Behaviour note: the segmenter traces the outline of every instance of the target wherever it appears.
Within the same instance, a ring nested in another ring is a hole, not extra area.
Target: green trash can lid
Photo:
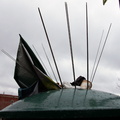
[[[12,104],[4,109],[0,112],[0,117],[5,118],[27,118],[25,119],[32,118],[36,119],[41,118],[47,118],[45,119],[51,118],[55,119],[57,118],[61,119],[68,118],[85,118],[104,117],[120,117],[120,96],[119,96],[113,94],[100,91],[92,90],[71,89],[61,89],[59,90],[51,90],[46,92],[42,92],[38,94],[26,98],[18,101]]]

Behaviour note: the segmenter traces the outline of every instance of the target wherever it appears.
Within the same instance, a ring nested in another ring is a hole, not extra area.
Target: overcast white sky
[[[120,88],[118,87],[120,84],[119,78],[120,78],[120,33],[120,11],[119,7],[118,0],[109,0],[104,7],[102,4],[102,0],[0,0],[0,50],[4,49],[6,51],[13,57],[16,58],[16,55],[19,42],[19,35],[20,33],[23,37],[31,47],[33,50],[33,44],[41,57],[48,70],[53,78],[52,72],[46,59],[45,55],[41,46],[42,43],[46,49],[48,55],[54,68],[54,65],[51,56],[46,38],[41,21],[39,17],[38,11],[38,7],[40,7],[47,30],[55,56],[57,62],[61,77],[63,81],[71,82],[73,81],[73,77],[71,65],[71,60],[70,56],[69,43],[66,20],[64,2],[68,3],[71,32],[73,47],[73,52],[75,64],[75,68],[76,78],[80,75],[86,76],[86,40],[85,17],[85,10],[86,2],[88,3],[89,25],[89,43],[90,65],[90,74],[92,69],[95,58],[96,53],[103,29],[104,31],[103,39],[104,41],[110,24],[111,22],[112,25],[104,51],[100,61],[100,63],[93,82],[93,89],[119,94],[120,92]],[[15,81],[13,77],[14,73],[15,62],[9,58],[4,54],[0,51],[0,93],[13,94],[17,94],[18,89],[19,87]]]

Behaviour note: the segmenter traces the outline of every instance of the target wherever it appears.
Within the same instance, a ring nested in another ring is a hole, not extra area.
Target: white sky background
[[[98,69],[96,73],[95,78],[93,82],[93,89],[119,94],[120,93],[120,89],[118,86],[120,83],[119,79],[120,77],[120,54],[119,56],[120,48],[120,11],[119,7],[118,0],[109,0],[104,7],[102,4],[102,0],[42,0],[0,0],[0,50],[4,49],[6,51],[13,57],[16,58],[16,55],[19,42],[19,35],[20,33],[23,37],[31,47],[33,49],[32,44],[34,46],[44,62],[47,68],[50,73],[52,78],[53,78],[52,72],[46,59],[45,55],[41,46],[42,43],[46,49],[48,55],[53,66],[54,66],[53,61],[51,56],[46,38],[41,21],[39,15],[38,11],[38,7],[40,7],[47,30],[51,43],[58,66],[62,80],[64,81],[71,82],[73,81],[73,75],[72,73],[68,34],[67,28],[64,2],[68,2],[68,7],[70,22],[72,40],[73,48],[73,52],[75,67],[76,78],[81,75],[86,77],[86,40],[85,15],[85,10],[86,2],[88,3],[89,25],[89,44],[90,66],[90,74],[91,72],[100,39],[103,29],[104,31],[103,39],[104,41],[110,24],[111,22],[112,25],[104,51],[100,61]],[[15,81],[13,77],[14,73],[15,62],[9,58],[4,54],[0,51],[0,93],[13,94],[17,94],[18,89],[19,87]]]

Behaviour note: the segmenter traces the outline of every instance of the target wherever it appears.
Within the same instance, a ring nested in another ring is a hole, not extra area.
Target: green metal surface
[[[64,89],[62,90],[53,90],[45,92],[43,92],[33,96],[25,98],[25,99],[17,101],[17,102],[7,107],[0,112],[0,117],[7,118],[52,118],[57,118],[61,119],[66,118],[81,118],[108,117],[120,117],[120,98],[119,96],[108,93],[98,91],[94,90],[90,90],[86,91],[87,90],[73,89]]]

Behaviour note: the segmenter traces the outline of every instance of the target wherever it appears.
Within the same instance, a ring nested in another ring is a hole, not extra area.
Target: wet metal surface
[[[6,114],[9,116],[14,113],[16,114],[16,117],[21,117],[23,116],[27,118],[30,117],[45,118],[49,117],[50,118],[71,118],[98,117],[106,117],[104,116],[111,117],[116,117],[120,116],[120,98],[119,96],[108,93],[92,90],[87,90],[89,91],[77,89],[64,89],[62,90],[53,90],[41,93],[24,99],[17,102],[2,110],[0,114],[3,116]]]

